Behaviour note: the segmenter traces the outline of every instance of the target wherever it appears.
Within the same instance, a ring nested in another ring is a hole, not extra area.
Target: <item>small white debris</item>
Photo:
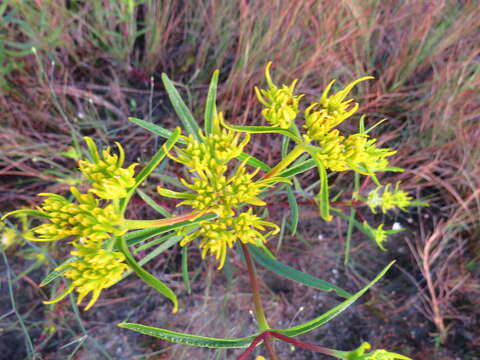
[[[323,240],[324,238],[323,234],[319,234],[318,236],[318,240]]]
[[[400,230],[404,227],[398,222],[394,222],[392,226],[392,230]]]

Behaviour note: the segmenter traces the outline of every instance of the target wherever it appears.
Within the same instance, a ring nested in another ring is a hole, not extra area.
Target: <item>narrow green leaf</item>
[[[234,125],[223,123],[223,126],[232,130],[249,133],[275,133],[282,134],[292,139],[297,142],[299,140],[296,135],[289,130],[277,127],[267,126],[246,126]]]
[[[260,169],[268,172],[272,169],[266,164],[260,160],[247,153],[241,153],[237,158],[238,160],[243,161],[247,160],[247,164],[256,168],[260,168]]]
[[[191,292],[191,289],[189,276],[188,269],[188,248],[189,247],[185,246],[182,249],[182,276],[184,284],[188,294],[192,293]]]
[[[276,260],[264,255],[261,251],[254,246],[249,245],[249,248],[253,257],[257,263],[279,275],[302,284],[315,288],[322,291],[335,291],[337,295],[346,298],[350,298],[352,295],[339,287],[328,282],[303,272],[295,269]]]
[[[135,331],[147,335],[159,338],[171,342],[198,347],[219,348],[236,348],[247,347],[257,335],[257,334],[251,336],[240,338],[227,339],[207,337],[177,332],[169,330],[147,326],[139,324],[127,323],[119,323],[119,327]]]
[[[300,325],[286,329],[276,330],[271,330],[287,336],[294,337],[308,332],[328,322],[337,316],[350,306],[381,278],[387,272],[389,268],[393,265],[394,261],[393,261],[388,265],[368,284],[362,289],[358,292],[341,303],[325,313],[318,317],[312,320]]]
[[[39,285],[41,287],[45,286],[62,275],[64,272],[68,270],[68,268],[65,268],[61,270],[55,270],[49,273],[42,281]],[[76,257],[70,257],[59,266],[63,266],[79,259],[79,257],[74,256]]]
[[[176,129],[171,135],[166,142],[156,153],[151,159],[147,165],[139,172],[135,178],[136,184],[135,182],[134,188],[130,190],[130,192],[140,185],[148,176],[158,165],[163,159],[166,156],[165,147],[168,152],[172,148],[177,141],[180,135],[180,129]]]
[[[299,211],[297,201],[291,186],[287,184],[286,186],[287,190],[287,196],[291,213],[291,235],[294,236],[296,232],[299,220]]]
[[[145,250],[149,248],[165,242],[171,238],[175,236],[175,233],[171,233],[155,239],[154,239],[143,244],[134,249],[134,253],[136,254],[141,251]]]
[[[191,199],[195,198],[195,195],[191,193],[187,193],[177,192],[169,189],[158,187],[157,186],[157,191],[161,196],[170,198],[179,199]]]
[[[282,145],[281,150],[282,158],[285,158],[287,156],[288,152],[288,150],[290,139],[289,137],[283,137],[282,141]]]
[[[116,244],[120,251],[124,254],[126,262],[139,277],[146,283],[151,286],[162,294],[170,300],[173,304],[173,313],[177,312],[178,308],[178,301],[176,296],[174,292],[164,283],[156,278],[151,274],[145,270],[139,265],[130,252],[128,248],[127,242],[124,236],[118,236]]]
[[[143,200],[153,209],[165,217],[170,217],[171,213],[164,208],[153,200],[151,197],[139,189],[135,190],[142,200]]]
[[[319,199],[320,214],[323,219],[327,221],[331,221],[332,217],[330,214],[329,196],[328,185],[328,178],[326,170],[322,163],[319,162],[317,163],[320,177],[320,186]]]
[[[204,118],[205,134],[207,135],[212,133],[214,129],[214,125],[213,122],[216,111],[216,104],[217,86],[219,74],[219,70],[215,70],[212,77],[209,87],[206,103]]]
[[[316,162],[312,159],[308,159],[308,160],[302,162],[289,168],[284,170],[278,174],[278,176],[283,177],[289,178],[296,175],[304,172],[316,167],[317,166]]]
[[[47,217],[45,214],[38,210],[32,209],[19,209],[7,213],[1,217],[0,216],[0,220],[3,220],[7,218],[7,217],[21,215],[19,216],[26,215],[45,218]]]
[[[162,75],[162,80],[170,100],[174,109],[187,133],[192,135],[198,141],[200,141],[199,133],[199,129],[198,125],[190,111],[182,99],[180,95],[167,75],[164,72]]]
[[[147,121],[132,117],[129,117],[128,120],[138,125],[148,131],[154,134],[164,138],[167,139],[171,137],[173,132],[160,126]],[[180,137],[177,141],[180,143],[185,143],[185,140],[181,138]]]

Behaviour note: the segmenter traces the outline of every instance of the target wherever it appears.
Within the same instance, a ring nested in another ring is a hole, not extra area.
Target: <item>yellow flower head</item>
[[[237,167],[235,172],[231,177],[227,177],[225,173],[227,169],[225,165],[224,172],[221,174],[207,170],[203,171],[199,177],[193,177],[193,183],[187,183],[183,178],[181,181],[184,185],[192,190],[194,194],[182,194],[182,197],[187,199],[177,205],[188,205],[201,212],[206,211],[212,211],[216,213],[220,216],[233,216],[234,210],[242,204],[247,204],[259,206],[264,206],[265,202],[261,200],[258,196],[262,190],[268,187],[272,183],[279,181],[278,177],[271,178],[254,182],[253,177],[258,173],[258,169],[249,174],[246,170],[244,162]],[[169,195],[164,193],[163,195]]]
[[[298,114],[299,102],[303,95],[293,95],[294,90],[297,80],[294,80],[290,86],[283,85],[279,89],[272,81],[270,73],[271,61],[267,65],[265,72],[265,76],[269,89],[267,90],[255,88],[256,93],[258,100],[266,107],[262,110],[262,114],[265,118],[272,126],[288,129]]]
[[[77,302],[79,304],[90,293],[92,293],[90,300],[84,310],[90,309],[98,299],[102,290],[111,286],[120,281],[124,272],[129,269],[127,265],[123,263],[125,259],[122,253],[103,249],[100,242],[92,241],[87,241],[85,244],[79,243],[74,244],[76,250],[72,251],[71,255],[79,258],[72,262],[59,267],[55,270],[60,270],[67,269],[63,275],[72,281],[71,285],[59,296],[52,300],[43,302],[47,304],[58,302],[75,289],[79,294]]]
[[[345,160],[345,147],[344,142],[345,138],[341,136],[339,130],[335,129],[319,139],[318,144],[314,151],[314,155],[317,159],[321,161],[325,168],[334,171],[344,171],[350,169]]]
[[[176,147],[176,151],[179,156],[175,157],[169,156],[175,161],[186,165],[190,171],[200,173],[206,171],[221,173],[225,171],[226,167],[224,165],[241,154],[244,148],[250,140],[248,133],[241,141],[241,133],[226,129],[222,129],[218,128],[213,134],[205,135],[200,131],[200,137],[201,141],[197,141],[192,135],[183,138],[186,140],[186,146],[183,148]],[[217,121],[222,121],[223,115],[219,112]]]
[[[342,358],[345,360],[413,360],[406,356],[400,354],[389,352],[385,350],[376,350],[370,353],[366,353],[364,352],[371,349],[371,345],[365,341],[360,347],[355,350],[343,354]]]
[[[199,236],[202,239],[199,246],[202,250],[202,259],[209,253],[215,256],[219,264],[218,269],[223,268],[226,258],[227,248],[231,248],[238,240],[245,244],[250,243],[258,246],[267,241],[268,236],[277,233],[279,230],[278,226],[273,223],[265,221],[252,213],[251,207],[247,212],[240,213],[237,217],[220,217],[214,220],[209,220],[202,223],[199,230],[189,235],[185,236],[179,245],[184,246]],[[274,229],[266,234],[262,233],[268,227]]]
[[[103,239],[108,238],[113,234],[118,235],[125,232],[118,227],[122,222],[121,216],[117,214],[112,204],[107,205],[103,208],[99,207],[99,201],[90,194],[81,194],[77,189],[72,187],[71,191],[78,203],[72,203],[62,196],[57,194],[45,193],[38,194],[41,196],[46,196],[46,198],[38,209],[41,215],[49,220],[50,223],[40,225],[32,229],[30,233],[25,235],[27,239],[35,241],[53,241],[65,238],[70,236],[81,237],[88,237],[94,239]],[[37,234],[36,238],[31,233]]]
[[[385,170],[389,164],[386,158],[396,153],[397,152],[388,148],[378,148],[375,145],[377,139],[373,138],[369,139],[368,135],[364,133],[358,133],[348,136],[344,143],[345,149],[344,157],[346,162],[351,169],[357,172],[367,175],[372,175],[376,172]]]
[[[408,211],[405,208],[412,205],[413,198],[406,192],[399,189],[400,183],[398,181],[393,192],[390,191],[391,184],[387,184],[385,187],[381,186],[378,187],[374,190],[369,193],[367,199],[367,204],[370,208],[373,213],[376,213],[376,208],[381,207],[383,214],[393,209],[398,208],[404,211]],[[382,189],[383,187],[383,192],[381,192]]]
[[[79,160],[79,169],[92,184],[91,192],[103,199],[119,199],[127,196],[128,189],[135,185],[134,170],[137,164],[132,164],[127,168],[122,168],[124,162],[125,156],[123,148],[119,143],[116,143],[119,153],[111,155],[110,146],[103,150],[101,158],[94,141],[88,137],[84,138],[94,162],[86,160]]]
[[[348,94],[357,83],[370,79],[374,79],[370,75],[356,80],[347,85],[345,88],[330,96],[328,94],[335,80],[331,81],[323,92],[319,102],[313,103],[305,109],[305,124],[304,126],[307,130],[306,140],[319,140],[332,129],[354,114],[358,110],[359,104],[357,103],[353,103],[353,99],[345,100]]]

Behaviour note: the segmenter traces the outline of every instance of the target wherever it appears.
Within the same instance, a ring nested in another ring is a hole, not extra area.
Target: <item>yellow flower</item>
[[[357,172],[367,175],[372,175],[378,171],[384,171],[388,166],[388,160],[385,158],[397,153],[389,148],[379,148],[375,147],[376,139],[369,139],[368,135],[364,133],[358,133],[348,136],[344,143],[345,149],[344,155],[345,160],[348,165],[348,167]]]
[[[67,290],[53,300],[43,302],[49,304],[58,302],[75,289],[79,295],[77,301],[78,305],[89,293],[92,293],[90,300],[85,308],[86,311],[91,308],[98,299],[102,290],[111,286],[120,281],[124,272],[129,269],[127,265],[123,263],[125,259],[124,255],[119,252],[111,251],[101,248],[101,242],[93,241],[89,240],[84,243],[78,243],[74,244],[76,250],[72,251],[70,255],[78,257],[78,259],[70,263],[61,266],[56,269],[58,271],[66,269],[64,276],[72,281]]]
[[[342,359],[347,360],[413,360],[406,356],[400,354],[389,352],[385,350],[376,350],[370,353],[366,353],[364,352],[371,349],[371,345],[365,341],[360,347],[355,350],[348,352],[342,352]]]
[[[304,95],[293,95],[294,90],[297,80],[294,80],[290,86],[283,85],[280,89],[274,84],[271,78],[270,73],[271,61],[266,65],[265,76],[269,90],[254,88],[258,99],[266,108],[262,110],[262,114],[265,118],[272,126],[288,129],[298,114],[299,101]]]
[[[242,203],[259,206],[264,206],[265,202],[261,200],[258,196],[262,190],[268,187],[273,183],[280,181],[288,181],[285,179],[281,179],[274,177],[267,179],[254,182],[252,179],[258,173],[258,169],[251,173],[247,173],[244,162],[238,166],[238,167],[233,175],[228,178],[223,174],[215,173],[208,170],[200,172],[201,176],[193,178],[193,183],[187,183],[183,178],[181,181],[184,185],[192,190],[194,194],[182,194],[182,198],[188,198],[176,206],[187,205],[200,212],[207,211],[212,211],[216,213],[220,216],[232,216],[234,213],[234,209],[238,208]],[[223,171],[227,171],[226,167],[224,167]],[[166,192],[162,195],[168,195]]]
[[[207,171],[219,173],[223,173],[226,168],[224,165],[241,154],[244,148],[250,139],[249,134],[245,135],[244,139],[240,141],[241,134],[228,129],[218,129],[218,131],[208,135],[204,135],[200,129],[199,134],[201,141],[198,141],[191,135],[184,137],[187,145],[183,148],[177,147],[176,150],[178,157],[169,156],[175,161],[185,165],[193,172],[202,172]],[[217,121],[222,121],[223,115],[219,112]]]
[[[313,150],[314,155],[317,159],[321,161],[325,168],[334,171],[344,171],[350,169],[346,162],[344,152],[345,152],[344,137],[340,135],[340,131],[335,129],[323,137],[319,138],[318,145]]]
[[[404,230],[405,229],[401,229],[393,230],[395,229],[388,230],[384,230],[383,228],[384,224],[379,225],[376,229],[371,227],[366,221],[364,221],[363,226],[364,230],[371,236],[381,250],[386,251],[388,250],[384,247],[384,244],[387,239],[389,235],[397,233]]]
[[[112,234],[119,235],[125,232],[120,227],[122,220],[121,216],[117,214],[112,204],[107,205],[103,208],[99,207],[99,201],[90,194],[81,194],[77,189],[72,187],[71,191],[78,202],[78,204],[69,201],[61,195],[48,193],[42,193],[38,195],[47,197],[39,208],[40,215],[48,219],[50,223],[40,225],[34,228],[25,236],[28,240],[37,241],[53,241],[62,239],[70,236],[81,237],[88,237],[92,239],[102,239],[109,238]],[[38,235],[38,237],[33,236],[32,233]]]
[[[376,213],[376,208],[381,207],[383,213],[385,213],[392,209],[399,208],[404,211],[408,211],[405,208],[414,204],[412,197],[408,193],[404,191],[399,189],[400,183],[401,182],[397,182],[395,188],[393,192],[390,191],[391,184],[387,184],[384,188],[382,193],[380,196],[380,192],[383,186],[379,186],[374,190],[369,193],[367,199],[367,204],[370,208],[373,213]],[[422,203],[417,203],[420,205],[425,205]]]
[[[278,233],[279,229],[276,224],[262,220],[261,218],[253,214],[250,207],[247,212],[240,213],[237,217],[220,217],[214,220],[209,220],[201,223],[199,230],[191,234],[185,236],[179,245],[185,246],[197,237],[202,238],[199,246],[202,250],[202,259],[209,253],[215,256],[219,264],[218,269],[221,269],[224,265],[228,248],[232,248],[236,241],[240,241],[245,244],[250,243],[258,246],[267,241],[268,236]],[[272,228],[272,230],[266,234],[262,233],[267,227]]]
[[[118,199],[126,197],[129,189],[135,185],[134,170],[138,164],[134,163],[127,168],[122,168],[125,156],[123,148],[119,143],[116,143],[119,154],[110,154],[110,146],[102,151],[102,158],[93,140],[88,137],[84,138],[94,162],[86,160],[79,161],[79,169],[92,184],[91,192],[103,199]]]

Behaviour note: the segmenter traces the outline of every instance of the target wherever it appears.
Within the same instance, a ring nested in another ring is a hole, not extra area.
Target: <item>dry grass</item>
[[[476,1],[321,1],[317,0],[264,2],[213,0],[180,2],[147,0],[139,4],[106,0],[89,2],[45,0],[4,0],[0,6],[0,197],[3,211],[16,207],[35,204],[35,194],[44,191],[67,191],[70,182],[75,180],[75,160],[63,158],[60,153],[77,144],[83,135],[95,135],[105,143],[120,139],[129,150],[127,156],[132,160],[147,158],[158,141],[127,122],[127,116],[140,117],[169,127],[176,123],[163,90],[159,85],[160,73],[165,72],[174,79],[196,115],[202,115],[207,83],[214,69],[220,68],[219,107],[232,123],[261,123],[252,86],[262,84],[265,62],[272,60],[274,79],[280,83],[300,78],[298,91],[317,97],[332,77],[343,83],[367,74],[375,75],[376,80],[360,85],[356,95],[362,102],[362,110],[372,122],[387,117],[390,121],[381,128],[381,139],[400,150],[395,165],[406,168],[406,172],[390,177],[390,181],[402,180],[406,188],[432,198],[432,210],[425,210],[430,220],[418,215],[418,235],[410,245],[412,259],[408,271],[417,282],[423,312],[435,324],[441,340],[447,345],[453,326],[460,326],[469,310],[478,317],[473,304],[478,301],[478,264],[480,260],[479,230],[480,190],[480,102],[478,98],[480,79],[480,28]],[[259,142],[254,149],[267,162],[279,156],[267,149],[277,144],[274,138],[268,147]],[[460,295],[473,299],[467,307],[457,308]]]

